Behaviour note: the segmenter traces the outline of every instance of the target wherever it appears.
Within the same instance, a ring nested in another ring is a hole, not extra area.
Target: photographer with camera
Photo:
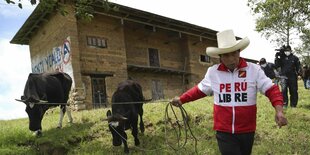
[[[300,71],[300,62],[298,57],[292,54],[292,52],[291,48],[288,44],[287,46],[282,46],[278,51],[275,56],[275,65],[279,70],[279,75],[286,78],[283,79],[282,88],[281,88],[283,96],[284,102],[284,106],[287,107],[288,105],[288,91],[289,89],[290,99],[290,106],[294,108],[295,107],[297,106],[298,100],[298,86],[297,82],[298,78],[298,74]]]

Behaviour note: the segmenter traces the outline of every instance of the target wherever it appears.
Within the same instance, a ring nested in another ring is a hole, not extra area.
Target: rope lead
[[[188,136],[188,131],[189,131],[191,136],[194,138],[195,144],[195,153],[198,154],[197,149],[197,139],[194,135],[189,125],[188,115],[185,109],[181,106],[178,107],[182,116],[182,121],[179,121],[173,106],[170,102],[169,104],[167,104],[165,111],[165,130],[166,144],[176,152],[181,149],[184,148],[187,142]],[[177,138],[177,147],[175,147],[171,144],[168,142],[167,133],[167,129],[168,123],[171,125],[174,131]],[[169,107],[170,107],[175,119],[176,119],[177,129],[175,126],[171,120],[173,120],[169,117],[169,113],[168,111]],[[181,126],[180,122],[183,122],[184,128],[185,138],[184,143],[181,144],[180,142],[181,138],[182,124]]]

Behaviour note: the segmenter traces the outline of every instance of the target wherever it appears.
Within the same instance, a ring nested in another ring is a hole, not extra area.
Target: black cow
[[[53,72],[49,73],[30,73],[26,82],[24,90],[24,95],[22,96],[20,101],[24,102],[26,105],[26,111],[28,115],[29,119],[29,130],[34,131],[37,136],[41,135],[42,129],[41,122],[46,111],[51,107],[60,106],[61,110],[60,111],[60,117],[59,121],[58,128],[62,128],[62,123],[63,117],[66,111],[66,104],[69,97],[69,93],[71,89],[72,81],[71,77],[68,74],[60,72]],[[72,122],[72,117],[68,110],[69,121]]]
[[[140,144],[138,137],[138,115],[140,115],[140,129],[143,134],[144,130],[144,125],[142,117],[143,113],[143,101],[144,99],[141,86],[136,82],[132,80],[127,80],[120,83],[117,88],[112,97],[112,114],[110,110],[107,111],[107,119],[109,123],[109,128],[112,134],[113,142],[113,146],[120,146],[123,142],[124,146],[124,152],[129,153],[127,142],[127,135],[125,131],[130,128],[132,129],[132,134],[134,138],[135,144],[136,146]]]

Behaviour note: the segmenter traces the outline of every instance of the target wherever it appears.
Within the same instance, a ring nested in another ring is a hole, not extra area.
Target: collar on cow
[[[239,57],[241,58],[239,58],[239,63],[237,67],[237,69],[241,69],[242,68],[247,67],[247,63],[244,58]],[[222,63],[221,62],[218,68],[219,71],[224,71],[229,72],[229,69]]]

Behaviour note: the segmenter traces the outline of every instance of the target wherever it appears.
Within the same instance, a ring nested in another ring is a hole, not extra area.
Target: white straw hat
[[[220,54],[224,54],[228,53],[233,52],[240,49],[240,51],[241,51],[247,47],[251,41],[246,37],[241,40],[239,40],[237,41],[235,36],[233,30],[224,30],[226,31],[218,32],[217,35],[218,48],[216,47],[207,47],[206,52],[208,56],[218,58]]]

